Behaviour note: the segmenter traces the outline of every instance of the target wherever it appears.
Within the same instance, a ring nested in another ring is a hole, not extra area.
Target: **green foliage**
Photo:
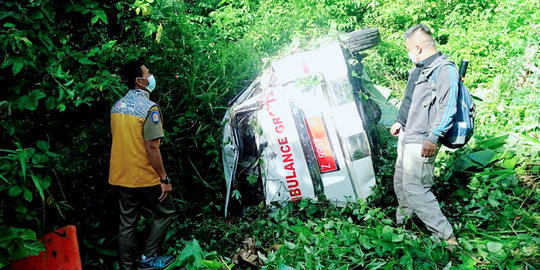
[[[122,25],[128,25],[135,21],[135,15],[128,12],[134,5],[120,3],[114,6],[107,2],[85,1],[1,1],[0,6],[0,47],[4,56],[1,65],[0,79],[3,83],[2,107],[0,122],[2,126],[0,168],[1,192],[0,222],[12,229],[21,227],[30,228],[40,233],[65,224],[66,215],[72,213],[67,199],[75,197],[74,186],[65,190],[65,185],[73,184],[69,177],[73,175],[64,173],[70,167],[61,165],[68,163],[72,164],[87,158],[81,157],[72,158],[74,148],[84,152],[88,146],[96,142],[96,137],[82,135],[91,125],[83,125],[84,117],[79,108],[92,106],[99,110],[99,102],[107,102],[120,95],[122,88],[115,70],[105,66],[116,65],[126,56],[135,57],[140,53],[128,42],[136,37],[137,32],[125,33]],[[92,166],[69,171],[86,174],[85,169],[92,171]],[[118,37],[127,42],[121,46],[117,44]],[[73,138],[79,142],[73,144],[65,138]],[[107,130],[105,125],[98,130]],[[24,257],[20,255],[9,259]]]
[[[189,269],[222,269],[225,267],[233,268],[234,264],[227,265],[222,257],[218,257],[216,252],[207,252],[203,251],[199,244],[197,240],[192,240],[192,241],[185,244],[185,245],[176,259],[167,269],[175,269],[178,267],[183,267]],[[178,252],[174,252],[175,254]]]
[[[441,49],[457,62],[464,57],[472,62],[466,82],[478,95],[489,92],[492,96],[480,95],[485,100],[479,103],[478,119],[475,140],[467,148],[454,152],[444,152],[439,155],[437,174],[441,181],[434,187],[444,211],[454,225],[461,246],[456,253],[449,254],[435,239],[431,239],[421,224],[413,225],[415,240],[401,228],[394,228],[390,218],[396,205],[391,184],[395,154],[395,141],[382,134],[382,155],[376,158],[378,185],[369,205],[350,205],[350,209],[371,209],[355,215],[346,214],[347,210],[334,209],[316,204],[309,207],[300,203],[301,211],[293,206],[274,212],[273,219],[264,218],[265,212],[243,218],[232,224],[207,223],[191,231],[194,236],[211,233],[213,239],[226,238],[222,241],[208,240],[208,248],[222,250],[224,245],[239,244],[244,234],[256,236],[264,259],[270,269],[379,267],[386,268],[519,268],[537,265],[539,237],[535,229],[538,225],[538,114],[538,103],[534,89],[538,89],[538,72],[534,72],[538,66],[538,41],[534,28],[508,22],[531,22],[539,15],[534,10],[536,1],[528,1],[515,5],[511,2],[497,3],[486,1],[474,1],[457,3],[428,1],[414,2],[370,2],[361,7],[359,26],[368,21],[383,32],[383,42],[367,57],[366,66],[375,81],[395,89],[398,96],[404,87],[410,65],[403,48],[402,32],[414,23],[425,22],[433,28]],[[274,244],[279,244],[283,247],[276,251],[262,252]],[[363,224],[364,219],[377,220],[377,212],[379,222]],[[296,10],[286,5],[287,14],[295,14]],[[361,243],[374,243],[376,247],[365,248]],[[322,14],[326,11],[314,9]],[[265,21],[260,19],[253,23]]]
[[[35,235],[72,222],[79,227],[82,256],[86,267],[99,269],[113,265],[116,231],[115,194],[107,184],[110,143],[109,108],[126,90],[119,80],[118,69],[126,60],[143,59],[157,79],[158,85],[151,98],[162,106],[166,134],[162,149],[166,169],[173,182],[179,216],[167,238],[172,252],[180,256],[174,267],[199,268],[232,268],[232,258],[246,235],[255,235],[257,248],[268,269],[314,268],[507,268],[514,269],[539,266],[539,240],[536,228],[540,225],[538,188],[540,100],[538,96],[540,68],[538,25],[538,1],[470,1],[369,1],[365,0],[295,1],[218,1],[140,0],[132,1],[80,0],[67,2],[56,0],[21,1],[7,0],[0,3],[0,47],[4,56],[0,65],[3,94],[0,100],[1,151],[0,162],[0,267],[11,260],[41,251]],[[468,146],[455,152],[444,151],[439,154],[436,173],[438,181],[434,190],[457,233],[461,247],[451,254],[419,224],[396,227],[391,218],[396,205],[391,184],[395,157],[395,141],[384,127],[380,129],[381,155],[375,157],[377,184],[374,195],[367,202],[352,202],[341,208],[322,202],[300,201],[268,215],[265,207],[229,223],[220,219],[224,197],[221,163],[221,121],[229,100],[248,84],[271,59],[315,46],[327,36],[369,27],[379,27],[382,41],[364,60],[366,70],[375,82],[393,89],[395,96],[401,97],[411,64],[405,53],[402,33],[414,23],[425,23],[433,29],[438,47],[456,62],[464,58],[471,61],[465,84],[484,101],[478,103],[476,135]],[[18,239],[11,238],[18,233],[25,236]]]
[[[370,208],[364,203],[350,204],[342,208],[331,208],[324,211],[318,210],[322,205],[302,201],[296,211],[289,206],[273,213],[273,220],[263,225],[269,227],[284,227],[279,232],[280,241],[283,246],[275,252],[271,252],[266,255],[267,268],[273,269],[272,265],[284,264],[294,268],[319,269],[337,268],[338,269],[379,267],[389,269],[397,267],[411,269],[444,267],[448,262],[448,256],[437,239],[420,239],[413,233],[395,227],[393,223],[381,208]],[[388,260],[384,258],[396,258],[396,260]]]
[[[0,268],[4,267],[11,261],[20,259],[29,256],[34,256],[45,250],[43,244],[36,240],[36,235],[34,231],[26,229],[17,228],[0,226]]]
[[[1,190],[8,193],[9,197],[4,195],[6,201],[2,203],[11,206],[4,210],[14,209],[15,210],[18,221],[29,220],[35,219],[35,214],[30,213],[26,205],[32,203],[35,193],[37,193],[42,204],[45,204],[45,197],[44,193],[50,185],[51,180],[50,177],[34,173],[32,169],[43,167],[42,164],[47,162],[51,157],[55,157],[55,154],[48,151],[49,145],[43,141],[38,141],[37,146],[39,149],[37,153],[35,148],[21,148],[20,144],[17,144],[18,150],[0,150],[8,154],[2,157],[3,163],[2,170],[8,173],[1,175],[7,184],[2,186]],[[19,179],[23,180],[19,183],[12,183],[9,179]]]

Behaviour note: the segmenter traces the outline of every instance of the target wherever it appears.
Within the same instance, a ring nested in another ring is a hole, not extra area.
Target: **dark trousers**
[[[147,238],[143,254],[147,256],[154,256],[160,247],[163,241],[175,211],[174,205],[171,196],[160,203],[158,199],[161,194],[161,188],[159,184],[157,186],[137,188],[118,187],[119,197],[120,218],[119,231],[119,253],[118,253],[120,269],[136,269],[141,254],[136,254],[136,249],[135,234],[142,209],[144,208],[151,212],[154,218],[149,234]]]

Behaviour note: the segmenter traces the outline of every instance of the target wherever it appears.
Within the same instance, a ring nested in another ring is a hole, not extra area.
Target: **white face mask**
[[[155,89],[156,85],[156,81],[153,75],[150,75],[149,79],[148,77],[148,81],[149,85],[145,88],[150,92],[151,92]]]
[[[417,56],[412,52],[408,52],[408,56],[411,61],[415,64],[417,63]]]
[[[418,56],[414,54],[413,52],[408,52],[408,56],[411,61],[415,64],[419,63],[418,62],[418,57],[419,56],[424,52],[423,50]],[[433,42],[425,42],[417,45],[418,46],[425,44],[431,43],[430,44],[430,45],[423,49],[426,49],[433,45],[435,43]]]

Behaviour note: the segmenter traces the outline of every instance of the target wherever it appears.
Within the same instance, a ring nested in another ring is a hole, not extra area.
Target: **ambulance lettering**
[[[294,160],[291,147],[288,142],[288,138],[285,136],[277,139],[277,141],[280,146],[279,148],[281,152],[283,167],[287,175],[285,176],[291,200],[295,201],[302,198],[302,193],[299,187],[299,183],[296,176],[296,171],[294,165]],[[285,127],[282,121],[272,110],[271,104],[277,100],[274,97],[273,91],[270,91],[266,96],[265,105],[269,115],[271,117],[275,132],[279,134],[283,133],[285,131]]]

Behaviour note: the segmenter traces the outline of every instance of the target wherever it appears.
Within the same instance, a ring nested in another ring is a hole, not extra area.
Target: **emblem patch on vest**
[[[159,112],[155,111],[151,113],[151,116],[152,122],[156,124],[160,122],[160,119]]]

